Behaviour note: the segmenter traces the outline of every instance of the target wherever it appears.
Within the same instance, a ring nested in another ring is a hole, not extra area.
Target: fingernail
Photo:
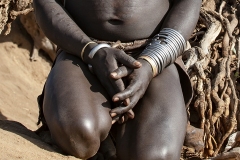
[[[113,124],[117,121],[115,120],[113,120],[112,123]]]
[[[141,66],[141,63],[137,61],[136,62],[135,60],[134,65],[139,66]]]
[[[116,74],[118,73],[115,72],[111,73],[112,78],[113,77],[116,77],[118,75]]]
[[[111,117],[113,117],[117,115],[116,113],[110,113]]]
[[[117,97],[112,100],[115,102],[119,101],[119,98]]]
[[[124,121],[124,116],[122,116],[118,121],[119,124],[122,124]]]
[[[121,121],[122,124],[124,121],[124,116],[122,116]]]
[[[130,99],[128,98],[124,100],[124,105],[127,106],[130,104]]]

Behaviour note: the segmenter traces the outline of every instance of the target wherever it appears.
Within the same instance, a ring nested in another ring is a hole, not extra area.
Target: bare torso
[[[169,0],[103,0],[87,0],[83,1],[77,0],[66,0],[66,5],[65,7],[71,16],[80,28],[89,36],[97,39],[104,40],[110,40],[114,41],[119,40],[124,41],[128,41],[147,38],[154,35],[159,31],[162,20],[169,8]]]
[[[183,71],[175,64],[169,65],[157,76],[153,78],[153,65],[142,59],[135,59],[121,50],[110,47],[99,48],[98,44],[92,42],[89,37],[101,40],[120,41],[124,42],[152,37],[163,28],[171,28],[179,32],[186,40],[190,35],[197,22],[202,1],[198,0],[76,0],[66,0],[65,7],[72,20],[57,2],[63,0],[33,0],[37,22],[49,39],[59,46],[62,50],[59,54],[49,75],[41,99],[43,113],[45,119],[54,141],[61,149],[67,153],[83,159],[94,158],[99,159],[97,152],[102,152],[105,159],[116,157],[120,160],[131,159],[143,160],[164,159],[179,160],[186,131],[187,118],[184,97],[181,82],[188,83],[182,75]],[[116,146],[111,142],[107,143],[104,139],[108,136],[112,126],[118,119],[125,124],[113,126],[116,130],[115,138]],[[97,46],[98,51],[93,58],[89,58],[89,53]],[[167,55],[170,51],[163,52],[164,59],[173,58]],[[95,75],[90,72],[87,64],[91,65]],[[128,83],[124,84],[122,77],[126,77]],[[174,45],[169,45],[168,49],[174,50]],[[171,12],[167,13],[170,7],[170,2],[174,2],[171,6]],[[149,52],[149,60],[153,54]],[[178,39],[174,37],[169,42]],[[165,51],[163,48],[155,51]],[[158,61],[152,59],[152,64]],[[103,150],[105,143],[107,150]]]

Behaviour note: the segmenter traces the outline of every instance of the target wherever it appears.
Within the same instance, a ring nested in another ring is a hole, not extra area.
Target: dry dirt
[[[38,113],[38,108],[36,98],[41,93],[43,85],[51,67],[51,63],[42,53],[37,59],[37,61],[31,62],[30,59],[33,48],[33,41],[31,38],[20,24],[18,20],[13,21],[16,16],[7,21],[8,16],[5,16],[5,21],[0,21],[0,32],[2,25],[10,24],[13,20],[12,30],[8,36],[0,36],[0,54],[1,58],[0,69],[0,160],[5,159],[76,159],[76,158],[59,154],[57,150],[49,144],[43,142],[40,137],[33,132],[39,127],[36,125]],[[203,5],[205,9],[201,12],[202,20],[205,25],[201,24],[197,27],[196,34],[201,32],[201,31],[213,37],[213,35],[208,33],[209,22],[207,21],[209,16],[214,17],[215,12],[208,13],[205,11],[213,11],[218,10],[221,0],[203,0]],[[206,132],[205,134],[205,152],[211,156],[214,150],[215,152],[218,144],[220,150],[223,141],[219,139],[223,137],[223,135],[227,137],[230,135],[226,135],[226,130],[222,131],[218,126],[212,133],[208,131],[206,140]],[[222,27],[215,42],[211,47],[216,47],[213,53],[217,52],[222,53],[223,48],[221,44],[224,39],[222,35],[228,28]],[[7,9],[1,11],[1,3],[4,3],[27,2],[22,4],[29,4],[33,0],[5,0],[0,2],[0,14]],[[207,114],[206,110],[198,110],[198,112],[202,113],[202,131],[205,123],[204,119]],[[237,17],[240,21],[240,5],[238,0],[237,13]],[[235,38],[239,37],[240,23],[236,28]],[[203,36],[199,34],[192,43],[193,45],[195,40],[198,42]],[[221,54],[217,54],[218,62],[222,61]],[[216,143],[214,139],[218,140],[216,146],[212,146],[212,141]],[[219,18],[215,17],[217,21],[210,21],[213,23],[220,22]],[[204,74],[209,73],[210,69],[206,68]],[[21,12],[8,12],[14,15]],[[201,73],[198,82],[202,82]],[[223,13],[224,17],[228,17],[225,11]],[[207,38],[207,45],[211,45]],[[215,119],[221,119],[221,115]],[[200,93],[206,92],[207,88]],[[229,11],[231,6],[227,5]],[[6,26],[5,30],[10,31]],[[229,63],[229,67],[234,66]],[[233,128],[236,123],[234,120]],[[17,8],[17,11],[23,10]],[[234,1],[235,0],[230,0],[226,2]],[[195,73],[191,76],[194,78]],[[209,106],[214,103],[210,102]],[[212,108],[208,110],[214,111]],[[235,111],[231,111],[234,115]],[[211,127],[208,129],[212,129],[215,127]],[[10,7],[10,10],[15,9]],[[222,81],[226,79],[223,77]],[[237,96],[236,102],[238,102]],[[230,90],[235,91],[235,89]]]
[[[0,66],[0,160],[21,159],[27,160],[30,159],[55,159],[59,160],[66,159],[77,159],[71,156],[65,156],[56,152],[50,145],[41,141],[40,137],[33,132],[39,127],[36,125],[38,114],[38,107],[36,99],[41,92],[46,78],[51,68],[51,64],[41,53],[38,61],[30,62],[30,52],[32,49],[32,43],[31,39],[23,28],[19,23],[19,21],[15,21],[11,33],[7,36],[0,36],[0,55],[1,59]]]

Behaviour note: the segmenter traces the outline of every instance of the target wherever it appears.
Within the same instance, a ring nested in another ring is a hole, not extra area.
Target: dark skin
[[[46,84],[44,104],[44,114],[51,133],[53,138],[60,147],[68,153],[80,158],[86,159],[92,157],[98,151],[100,144],[107,136],[113,123],[120,117],[121,122],[129,118],[133,119],[117,127],[117,155],[118,159],[179,159],[180,152],[186,129],[186,114],[184,110],[184,103],[178,73],[175,66],[171,65],[165,69],[161,74],[154,78],[152,76],[152,70],[150,65],[147,61],[140,59],[137,60],[127,55],[121,50],[110,48],[101,48],[91,60],[87,55],[96,44],[91,44],[87,46],[84,54],[83,62],[80,58],[81,49],[90,41],[90,37],[102,40],[129,42],[138,39],[150,38],[159,32],[163,28],[172,28],[178,31],[187,40],[197,23],[201,1],[185,0],[153,0],[149,1],[131,0],[122,1],[114,0],[106,0],[98,1],[90,0],[86,1],[78,0],[67,0],[65,9],[61,6],[57,0],[34,0],[36,18],[38,23],[48,37],[61,48],[67,52],[62,52],[58,57],[55,65],[49,76]],[[95,75],[91,74],[85,63],[92,65]],[[128,78],[129,84],[125,86],[122,79],[123,77]],[[169,149],[166,139],[172,139],[171,149]],[[147,131],[152,131],[148,135],[148,139],[144,138]],[[165,126],[165,124],[172,125],[174,129]],[[169,102],[169,99],[174,99],[174,101]],[[184,130],[178,127],[183,126]],[[167,149],[160,149],[165,146]],[[164,93],[165,89],[169,93]],[[162,124],[155,123],[160,121]],[[122,63],[121,67],[117,65]],[[157,149],[158,153],[153,151]],[[174,155],[171,153],[174,149]],[[176,135],[179,139],[174,138]]]

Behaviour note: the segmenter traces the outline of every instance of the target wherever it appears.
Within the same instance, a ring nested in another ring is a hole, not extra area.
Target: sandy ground
[[[70,156],[65,156],[56,152],[49,144],[43,142],[40,137],[33,132],[39,127],[36,125],[38,114],[38,107],[36,99],[41,92],[46,78],[51,68],[51,63],[41,54],[37,61],[31,62],[29,59],[32,48],[32,44],[30,36],[28,36],[22,26],[16,21],[13,26],[11,34],[7,36],[0,36],[0,109],[0,160],[25,159],[59,159],[57,160],[66,159],[77,159]]]

